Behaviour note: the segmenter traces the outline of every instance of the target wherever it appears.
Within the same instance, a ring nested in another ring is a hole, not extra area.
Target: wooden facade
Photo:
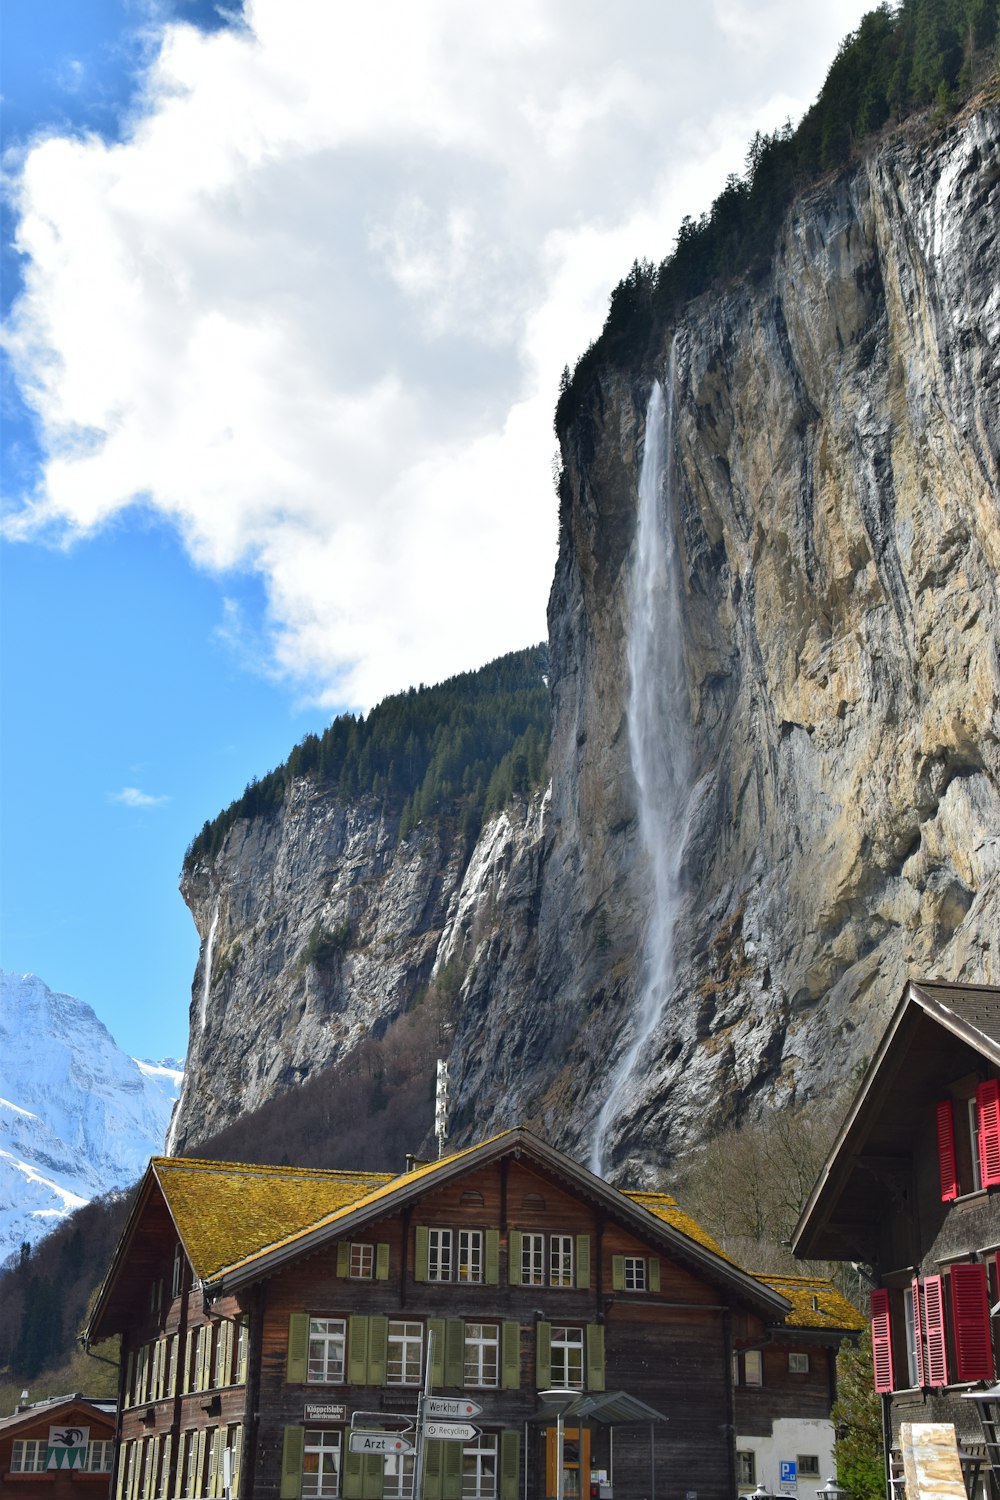
[[[1000,988],[913,982],[908,985],[795,1232],[796,1254],[854,1261],[870,1266],[875,1284],[870,1299],[876,1386],[884,1395],[891,1451],[898,1452],[902,1422],[952,1423],[962,1449],[982,1451],[983,1437],[975,1405],[964,1396],[995,1381],[999,1349],[997,1320],[992,1314],[1000,1298]]]
[[[21,1406],[9,1417],[0,1419],[0,1496],[27,1499],[34,1494],[47,1500],[107,1500],[114,1452],[115,1422],[114,1404],[73,1395]]]
[[[736,1490],[732,1360],[740,1345],[761,1343],[790,1310],[787,1297],[734,1265],[663,1196],[621,1193],[524,1131],[511,1131],[483,1145],[395,1178],[344,1183],[344,1174],[302,1174],[303,1192],[321,1193],[324,1175],[338,1207],[294,1224],[295,1171],[154,1160],[93,1315],[89,1337],[123,1336],[121,1447],[112,1491],[117,1500],[222,1494],[227,1449],[234,1496],[281,1500],[339,1495],[346,1500],[408,1500],[413,1488],[410,1460],[349,1452],[351,1416],[363,1427],[402,1428],[415,1413],[431,1340],[433,1394],[472,1398],[483,1408],[472,1443],[428,1442],[423,1494],[429,1500],[535,1500],[553,1491],[554,1429],[540,1417],[545,1389],[627,1393],[668,1419],[654,1424],[570,1427],[565,1450],[568,1484],[589,1495],[590,1469],[608,1472],[618,1495],[697,1493],[699,1500],[732,1500]]]

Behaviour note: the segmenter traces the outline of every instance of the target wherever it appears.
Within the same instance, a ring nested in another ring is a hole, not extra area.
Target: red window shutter
[[[953,1105],[949,1098],[937,1104],[936,1111],[941,1200],[949,1201],[958,1197],[958,1186]]]
[[[956,1366],[955,1379],[959,1381],[993,1380],[994,1374],[986,1274],[986,1266],[980,1263],[956,1263],[950,1269],[952,1317]]]
[[[927,1350],[927,1385],[931,1387],[948,1385],[944,1300],[942,1276],[927,1277],[923,1285],[924,1296],[924,1326]]]
[[[891,1392],[894,1386],[889,1299],[889,1292],[885,1289],[877,1289],[870,1292],[871,1329],[875,1388],[877,1392]]]
[[[918,1279],[914,1278],[911,1284],[914,1348],[917,1384],[921,1388],[928,1384],[924,1346],[924,1330],[921,1305],[921,1287]]]
[[[979,1084],[976,1093],[976,1102],[979,1143],[980,1179],[982,1188],[1000,1185],[1000,1085],[996,1079]]]

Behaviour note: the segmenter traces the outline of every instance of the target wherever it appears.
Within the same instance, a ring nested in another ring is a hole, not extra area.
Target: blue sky
[[[706,210],[754,133],[797,118],[816,95],[838,43],[866,8],[853,0],[803,10],[797,0],[709,0],[699,8],[642,0],[512,0],[501,10],[456,0],[391,0],[366,10],[315,0],[248,0],[244,12],[198,0],[3,0],[3,518],[1,655],[2,964],[87,999],[129,1052],[151,1057],[183,1053],[198,937],[176,888],[184,848],[203,823],[335,712],[471,666],[541,638],[557,539],[551,418],[560,373],[599,332],[611,288],[636,257],[663,258],[684,214]]]

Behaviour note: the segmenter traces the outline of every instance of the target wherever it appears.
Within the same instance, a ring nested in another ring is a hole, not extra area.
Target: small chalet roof
[[[66,1395],[48,1399],[19,1409],[9,1416],[0,1418],[0,1433],[5,1437],[20,1431],[29,1431],[34,1428],[66,1423],[72,1414],[75,1421],[84,1420],[88,1425],[93,1424],[112,1433],[114,1429],[117,1404],[114,1400],[93,1400],[80,1395]]]
[[[911,1147],[915,1102],[928,1089],[939,1085],[943,1074],[971,1053],[1000,1069],[1000,987],[913,980],[907,984],[794,1231],[792,1245],[795,1255],[850,1259],[865,1259],[864,1239],[871,1231],[883,1192],[875,1171],[866,1171],[866,1161],[877,1169],[908,1161]]]
[[[805,1329],[846,1333],[863,1331],[867,1322],[855,1306],[825,1278],[803,1276],[759,1275],[757,1279],[778,1292],[793,1305],[785,1320],[785,1326],[791,1329]]]
[[[161,1233],[170,1227],[163,1217],[166,1212],[209,1299],[267,1276],[290,1262],[397,1213],[429,1191],[506,1155],[522,1156],[570,1190],[585,1197],[642,1236],[770,1317],[782,1317],[788,1301],[723,1255],[713,1240],[663,1194],[624,1194],[527,1131],[518,1127],[401,1175],[309,1171],[185,1159],[155,1158],[151,1163],[92,1314],[87,1337],[99,1340],[118,1330],[118,1289],[131,1274],[141,1278],[142,1223],[159,1220]]]

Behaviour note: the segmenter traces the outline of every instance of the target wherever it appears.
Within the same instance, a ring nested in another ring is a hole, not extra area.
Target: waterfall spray
[[[212,966],[214,945],[219,916],[219,906],[216,902],[211,920],[206,942],[204,961],[202,989],[200,1008],[200,1030],[204,1031],[206,1022],[207,1010],[211,984]]]
[[[672,491],[675,360],[672,346],[665,394],[658,381],[654,382],[647,410],[644,451],[640,473],[627,654],[630,682],[627,716],[631,760],[637,789],[638,829],[648,869],[650,912],[645,941],[643,981],[631,1023],[631,1040],[613,1069],[606,1098],[597,1119],[591,1150],[591,1169],[599,1174],[604,1168],[609,1128],[623,1111],[628,1084],[662,1016],[673,983],[674,931],[679,906],[682,863],[687,830],[690,778],[689,705],[682,653],[681,587],[672,520]]]

